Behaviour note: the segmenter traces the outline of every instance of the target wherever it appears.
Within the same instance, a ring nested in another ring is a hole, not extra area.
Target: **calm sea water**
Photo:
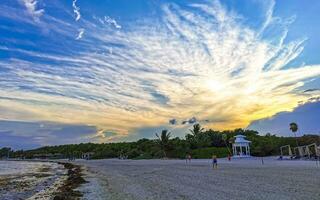
[[[33,162],[17,161],[0,161],[0,176],[7,175],[15,175],[20,174],[37,171],[40,168],[44,166],[44,163]]]

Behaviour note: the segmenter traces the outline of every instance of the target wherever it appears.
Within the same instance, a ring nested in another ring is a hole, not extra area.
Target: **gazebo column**
[[[251,141],[246,140],[244,135],[237,135],[234,143],[233,144],[233,152],[234,156],[241,157],[249,157],[250,155],[250,145]],[[241,149],[238,149],[239,148]]]
[[[235,155],[235,147],[236,146],[232,145],[233,155]]]

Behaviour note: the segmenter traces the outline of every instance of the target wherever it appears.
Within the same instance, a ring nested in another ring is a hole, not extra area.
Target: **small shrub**
[[[132,159],[137,159],[135,160],[142,159],[151,159],[154,157],[149,154],[145,153],[146,154],[141,154],[138,156]]]

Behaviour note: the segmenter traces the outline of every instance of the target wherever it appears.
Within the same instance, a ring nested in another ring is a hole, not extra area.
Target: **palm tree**
[[[204,134],[203,134],[205,130],[206,129],[202,128],[200,124],[195,124],[194,126],[193,124],[193,129],[189,129],[191,133],[190,137],[192,141],[192,142],[197,148],[199,147],[203,147],[209,145],[206,143],[211,143],[211,142],[208,137],[208,135]]]
[[[226,134],[222,134],[222,139],[225,143],[226,147],[227,148],[230,155],[232,155],[230,150],[227,144],[227,139],[228,139]]]
[[[164,154],[164,157],[167,157],[167,151],[170,145],[169,143],[170,141],[171,133],[166,130],[162,130],[160,137],[156,132],[155,136],[156,135],[158,139],[157,141],[160,147]]]
[[[296,145],[299,146],[298,144],[298,140],[296,134],[297,130],[298,132],[298,127],[297,123],[293,122],[289,124],[290,128],[290,129],[294,134],[296,141]]]
[[[189,129],[193,136],[196,137],[200,135],[202,132],[203,134],[204,128],[202,128],[200,124],[195,124],[194,126],[193,124],[193,129]]]

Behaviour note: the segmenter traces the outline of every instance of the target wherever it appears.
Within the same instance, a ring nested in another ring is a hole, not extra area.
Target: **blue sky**
[[[64,144],[64,143],[130,141],[144,137],[153,138],[155,132],[165,128],[171,129],[175,136],[183,137],[188,128],[197,121],[207,128],[220,129],[253,128],[262,132],[273,132],[279,135],[288,135],[287,128],[288,119],[298,122],[303,115],[307,121],[319,120],[320,74],[320,34],[319,17],[320,2],[316,0],[306,2],[295,0],[271,1],[253,0],[241,1],[231,0],[225,1],[113,0],[97,1],[71,0],[67,1],[25,0],[3,0],[0,6],[0,146],[12,146],[16,148],[31,148],[44,145]],[[303,122],[302,127],[309,133],[318,133],[320,129],[319,124]],[[315,105],[314,109],[302,109],[310,104]],[[69,137],[61,138],[59,133],[65,133]]]

